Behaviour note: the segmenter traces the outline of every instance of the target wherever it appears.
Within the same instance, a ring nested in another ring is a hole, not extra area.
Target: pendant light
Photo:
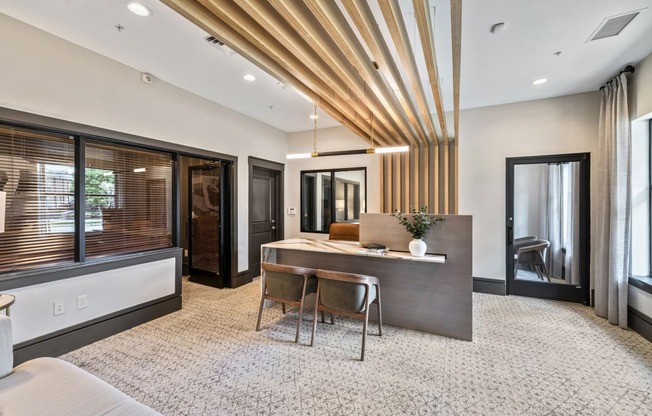
[[[287,154],[286,159],[296,159],[320,157],[331,156],[338,156],[364,154],[377,154],[401,152],[409,152],[409,146],[387,147],[376,148],[375,146],[373,134],[373,113],[371,114],[370,125],[370,143],[371,147],[367,149],[361,149],[337,151],[321,152],[317,152],[317,121],[318,117],[317,112],[317,107],[315,104],[314,109],[314,114],[310,117],[314,119],[313,138],[313,151],[310,153],[305,153]]]

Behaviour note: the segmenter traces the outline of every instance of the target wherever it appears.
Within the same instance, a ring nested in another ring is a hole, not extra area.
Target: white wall
[[[236,112],[158,80],[151,85],[140,82],[140,71],[104,57],[4,15],[0,15],[0,106],[75,122],[232,155],[238,157],[237,183],[238,187],[238,271],[247,270],[248,263],[248,155],[283,163],[287,149],[287,134]]]
[[[306,238],[327,239],[329,234],[307,233],[300,233],[300,171],[306,170],[367,167],[367,212],[378,213],[380,208],[380,155],[358,155],[338,156],[291,160],[287,161],[286,172],[285,206],[296,208],[296,215],[291,216],[285,213],[285,238],[295,238],[302,237]],[[369,144],[342,126],[332,128],[318,130],[317,151],[349,150],[370,148]],[[313,130],[301,132],[290,133],[288,137],[288,153],[304,153],[313,151]]]
[[[16,296],[16,303],[10,307],[15,344],[63,329],[168,295],[175,294],[175,258],[162,260],[93,274],[10,290],[9,292]],[[63,301],[65,309],[64,314],[53,316],[54,301]],[[77,298],[81,295],[87,295],[88,307],[83,309],[77,309]]]
[[[515,165],[514,170],[514,238],[518,238],[528,236],[542,236],[543,222],[542,217],[545,205],[545,200],[547,193],[547,180],[548,166],[545,164],[528,164],[526,165]]]
[[[630,103],[633,119],[648,118],[652,118],[652,53],[642,61],[636,65],[634,74],[629,77],[630,83]]]
[[[460,213],[473,215],[473,276],[505,280],[505,218],[506,158],[513,157],[583,152],[595,152],[597,148],[599,105],[599,92],[582,94],[511,104],[464,110],[460,113],[459,178],[459,201]]]

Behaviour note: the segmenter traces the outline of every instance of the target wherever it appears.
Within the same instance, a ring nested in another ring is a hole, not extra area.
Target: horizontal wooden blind
[[[70,262],[74,261],[74,141],[71,137],[39,132],[0,124],[0,190],[7,192],[5,224],[5,232],[0,234],[0,272],[14,271],[36,267],[40,265]]]
[[[86,241],[85,249],[87,258],[129,253],[168,247],[172,246],[172,196],[173,162],[171,154],[114,144],[107,144],[88,141],[85,147],[85,197],[86,217],[85,221]]]

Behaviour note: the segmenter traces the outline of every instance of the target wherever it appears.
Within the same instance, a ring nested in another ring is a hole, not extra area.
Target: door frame
[[[219,243],[218,249],[220,258],[219,261],[220,277],[225,287],[231,288],[233,277],[231,271],[231,232],[230,219],[231,208],[230,176],[231,162],[222,160],[208,160],[202,165],[188,166],[188,176],[187,181],[188,197],[186,202],[188,207],[188,227],[187,231],[188,241],[188,270],[190,274],[192,267],[192,254],[193,250],[192,237],[192,219],[190,214],[192,210],[192,172],[196,170],[211,170],[215,167],[209,167],[211,163],[216,162],[220,164],[219,171],[220,169],[219,184],[220,188]],[[198,281],[205,280],[200,278]],[[213,283],[209,281],[207,284]]]
[[[284,176],[285,165],[280,163],[275,162],[250,156],[248,159],[249,165],[249,178],[248,182],[249,186],[248,223],[248,246],[249,250],[248,263],[247,283],[260,274],[260,270],[253,270],[253,266],[254,262],[252,226],[253,210],[253,186],[254,168],[262,169],[274,172],[276,176],[277,192],[277,204],[276,209],[278,214],[277,227],[277,234],[282,240],[284,237]]]
[[[506,295],[517,295],[574,302],[589,304],[590,300],[590,275],[589,271],[590,263],[590,153],[582,153],[562,154],[506,158],[506,215],[505,220],[506,242]],[[579,269],[581,290],[577,290],[575,286],[532,281],[514,282],[513,270],[514,266],[513,247],[514,187],[514,165],[552,163],[561,163],[563,162],[579,162],[580,167],[579,190]]]

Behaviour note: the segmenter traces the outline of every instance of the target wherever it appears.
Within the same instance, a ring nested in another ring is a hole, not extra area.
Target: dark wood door
[[[282,238],[279,231],[279,175],[277,171],[254,167],[251,183],[252,189],[252,198],[249,204],[252,204],[250,224],[251,228],[251,236],[252,242],[250,255],[252,259],[251,265],[252,269],[252,275],[257,276],[260,269],[260,246],[267,243],[278,240]]]

